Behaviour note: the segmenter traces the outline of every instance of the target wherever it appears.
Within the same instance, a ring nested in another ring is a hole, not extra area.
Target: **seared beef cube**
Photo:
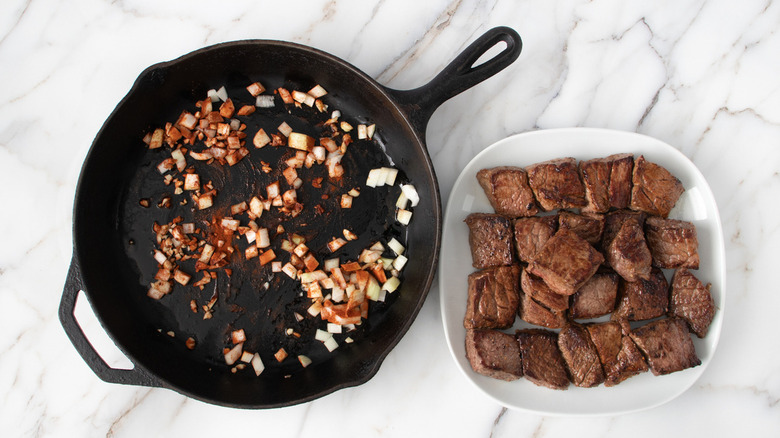
[[[514,221],[514,238],[516,253],[518,257],[521,261],[528,262],[533,259],[540,248],[545,244],[547,240],[555,234],[558,224],[558,220],[556,215],[548,216],[521,218]]]
[[[586,326],[600,359],[605,376],[605,386],[610,387],[616,385],[630,377],[646,371],[648,367],[644,358],[636,345],[629,336],[623,334],[619,323],[613,321]]]
[[[590,279],[571,297],[570,318],[581,319],[595,318],[611,313],[615,308],[618,288],[619,278],[616,273],[610,271],[598,272]]]
[[[631,331],[630,336],[646,357],[651,370],[654,375],[664,375],[699,365],[700,361],[696,354],[694,346],[685,321],[679,318],[673,317],[650,322],[646,325]]]
[[[519,282],[520,266],[515,266],[490,268],[472,273],[468,277],[468,293],[467,308],[464,323],[465,328],[509,328],[514,322],[519,303]]]
[[[590,213],[582,215],[573,213],[568,211],[560,211],[558,215],[559,224],[559,228],[566,228],[578,235],[592,245],[596,246],[601,240],[604,227],[604,215]]]
[[[646,243],[642,228],[637,220],[633,218],[627,218],[605,250],[605,258],[614,271],[627,281],[632,282],[641,279],[648,279],[650,274],[652,263],[652,257],[649,249]]]
[[[527,174],[524,169],[517,167],[502,166],[489,169],[483,169],[478,172],[476,177],[496,213],[511,217],[534,216],[538,211],[532,190],[528,184]]]
[[[498,266],[507,266],[513,263],[512,247],[513,237],[510,220],[500,215],[480,213],[472,213],[465,220],[469,228],[469,243],[472,253],[473,267],[479,269]]]
[[[687,322],[692,332],[700,338],[704,338],[713,319],[716,308],[710,292],[710,284],[705,285],[686,269],[682,268],[675,272],[672,279],[669,313],[682,318]]]
[[[603,256],[584,240],[571,231],[562,228],[551,238],[545,244],[528,266],[529,272],[542,278],[545,282],[554,292],[564,295],[572,295],[593,275],[604,260]]]
[[[611,207],[621,209],[627,208],[630,200],[633,163],[633,154],[616,154],[608,157],[579,162],[579,170],[586,194],[587,206],[583,208],[584,212],[606,213]]]
[[[520,297],[521,302],[518,311],[518,313],[521,319],[531,324],[542,326],[549,328],[562,328],[566,323],[564,311],[555,311],[551,310],[537,302],[527,294],[521,292]]]
[[[522,376],[522,365],[519,345],[514,336],[495,330],[479,330],[468,329],[466,333],[466,355],[474,372],[493,378],[508,381],[518,380]]]
[[[603,382],[605,378],[596,348],[592,342],[588,331],[582,326],[578,324],[567,324],[560,332],[558,336],[558,345],[565,362],[568,368],[572,383],[576,386],[590,388],[598,385]]]
[[[556,293],[551,290],[542,279],[528,272],[524,267],[521,274],[521,288],[522,292],[549,309],[559,312],[565,310],[569,307],[569,300],[567,296]],[[614,297],[613,299],[613,307],[614,305]]]
[[[684,190],[683,184],[665,168],[657,164],[645,160],[641,155],[634,163],[632,179],[633,184],[630,205],[631,209],[645,212],[652,215],[667,217]]]
[[[645,221],[645,235],[649,249],[652,255],[653,265],[660,268],[674,269],[678,268],[699,269],[698,242],[696,228],[692,223],[680,220],[668,219],[652,216]]]
[[[626,319],[632,321],[647,320],[661,316],[666,313],[669,302],[669,296],[668,283],[661,269],[653,268],[649,280],[641,279],[635,282],[620,281],[617,307],[611,318],[616,319]]]
[[[557,344],[557,333],[542,329],[528,329],[516,331],[516,338],[520,347],[524,377],[536,385],[548,387],[554,389],[566,389],[570,383],[563,358]]]
[[[585,190],[579,176],[576,159],[572,158],[561,158],[531,165],[527,167],[529,184],[539,204],[544,211],[566,208],[579,208],[586,207]]]
[[[605,251],[626,220],[633,217],[643,228],[647,214],[641,212],[637,212],[629,210],[619,210],[608,213],[605,217],[604,230],[602,236],[601,248]]]

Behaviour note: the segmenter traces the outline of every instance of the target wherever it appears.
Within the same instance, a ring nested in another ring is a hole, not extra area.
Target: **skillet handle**
[[[520,55],[522,48],[522,41],[518,33],[510,27],[494,27],[485,33],[472,43],[436,76],[428,83],[418,88],[410,90],[388,90],[396,99],[407,113],[414,127],[424,136],[427,124],[434,111],[445,101],[493,76],[514,62]],[[478,66],[473,66],[477,60],[500,42],[506,42],[506,47],[501,52]]]
[[[74,313],[78,292],[84,288],[79,264],[77,259],[74,255],[67,276],[59,309],[59,316],[61,324],[72,343],[83,359],[96,375],[105,382],[113,383],[153,387],[162,387],[161,382],[155,377],[146,372],[136,365],[132,370],[110,368],[96,351],[85,335],[75,318]]]

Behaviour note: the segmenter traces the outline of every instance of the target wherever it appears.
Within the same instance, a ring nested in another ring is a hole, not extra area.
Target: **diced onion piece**
[[[387,168],[387,174],[385,184],[388,185],[393,186],[395,182],[398,173],[398,169],[392,168]]]
[[[366,125],[362,124],[359,124],[357,130],[358,135],[358,139],[367,139],[367,132]]]
[[[288,137],[288,146],[292,148],[301,150],[306,151],[310,151],[313,147],[315,143],[315,139],[305,134],[295,132],[291,132]]]
[[[317,282],[327,278],[327,274],[321,270],[314,270],[316,271],[302,273],[300,276],[301,283],[308,283]]]
[[[176,166],[179,172],[183,172],[186,167],[186,159],[181,149],[176,149],[171,152],[171,157],[175,160]]]
[[[328,331],[325,331],[320,329],[316,329],[315,335],[315,339],[321,342],[324,342],[329,339],[332,338],[332,334]]]
[[[190,234],[195,232],[195,228],[194,223],[189,222],[191,223],[182,223],[182,232],[186,234]]]
[[[314,105],[315,101],[315,97],[307,93],[302,92],[297,90],[293,90],[291,94],[293,99],[298,102],[306,105],[310,107]]]
[[[381,170],[380,168],[370,169],[365,185],[369,187],[377,187],[377,184],[381,176]]]
[[[265,87],[260,83],[259,82],[255,82],[246,87],[247,91],[254,97],[256,97],[265,91]]]
[[[184,184],[184,190],[197,190],[200,188],[199,175],[194,173],[186,174]]]
[[[353,188],[347,193],[354,198],[354,197],[358,197],[360,194],[360,190],[357,188]]]
[[[331,152],[335,152],[339,150],[339,147],[337,143],[331,138],[326,137],[322,137],[321,139],[320,137],[320,146],[325,148],[329,153]]]
[[[331,337],[330,338],[323,342],[323,343],[328,350],[330,352],[331,352],[338,348],[338,344],[335,338]]]
[[[198,203],[198,209],[202,210],[208,208],[210,208],[213,204],[213,196],[210,194],[204,194],[200,196],[199,195],[197,205]]]
[[[400,209],[406,209],[408,203],[408,199],[402,190],[396,202],[396,207]]]
[[[340,302],[344,300],[345,290],[335,285],[331,288],[331,292],[332,300],[335,302]]]
[[[312,363],[312,360],[308,357],[304,355],[298,355],[298,359],[302,366],[303,367],[305,368],[306,367]]]
[[[271,142],[271,139],[263,129],[261,128],[256,134],[253,139],[253,143],[256,148],[261,148],[265,146]]]
[[[318,267],[319,263],[316,259],[316,258],[311,252],[304,257],[304,264],[307,270],[312,271],[316,269]]]
[[[250,244],[245,250],[245,259],[248,260],[258,256],[259,252],[258,253],[258,248],[255,246],[251,246]]]
[[[287,137],[293,132],[292,128],[285,122],[282,122],[277,128],[279,132],[280,132]]]
[[[375,132],[376,126],[375,124],[370,124],[372,125],[368,125],[366,131],[367,131],[367,135],[369,139],[372,139]]]
[[[382,289],[387,291],[389,292],[393,292],[399,287],[400,283],[400,279],[397,277],[391,277],[382,285]]]
[[[261,108],[270,108],[275,106],[274,97],[275,96],[269,95],[258,95],[256,98],[255,106]]]
[[[272,272],[281,272],[282,268],[282,262],[280,261],[275,261],[273,262],[272,263]]]
[[[392,264],[393,268],[399,271],[403,268],[408,260],[408,258],[402,255],[398,255]]]
[[[381,291],[381,287],[377,281],[373,276],[369,275],[366,290],[366,298],[371,299],[369,300],[377,301]]]
[[[402,209],[398,209],[396,217],[398,221],[399,222],[404,225],[408,225],[410,221],[412,216],[412,212],[408,210]]]
[[[167,256],[162,252],[158,250],[155,250],[153,256],[154,254],[154,259],[161,265],[165,263],[167,260]]]
[[[388,270],[389,270],[393,267],[392,266],[393,259],[383,257],[378,260],[382,263],[383,269]]]
[[[339,238],[335,238],[327,244],[328,248],[331,252],[335,252],[336,251],[347,243],[348,242],[343,239]]]
[[[260,228],[257,232],[257,241],[256,246],[262,249],[266,248],[270,246],[270,238],[269,233],[267,228]]]
[[[276,181],[272,183],[267,185],[266,190],[267,188],[267,199],[272,199],[277,198],[280,194],[280,185],[278,181]]]
[[[343,229],[343,234],[346,240],[348,241],[357,240],[358,238],[358,236],[351,231],[347,229]]]
[[[238,329],[240,330],[236,330],[232,331],[231,335],[231,339],[234,344],[236,344],[243,343],[246,339],[246,335],[244,329]]]
[[[308,308],[307,309],[307,313],[314,317],[318,316],[320,314],[322,307],[321,301],[317,300],[318,301],[314,301],[312,305]]]
[[[221,220],[221,226],[226,229],[233,231],[237,230],[240,224],[240,221],[229,217],[226,217]]]
[[[228,100],[228,95],[225,86],[223,86],[219,88],[216,93],[218,98],[223,101],[223,102]]]
[[[280,348],[275,354],[274,352],[274,356],[278,362],[281,362],[289,356],[284,348]]]
[[[388,247],[394,251],[397,255],[400,255],[404,253],[405,247],[399,242],[394,238],[392,238],[388,243]]]
[[[203,263],[208,263],[212,256],[214,252],[214,248],[213,246],[209,244],[204,244],[202,252],[200,258],[199,256],[199,261]]]
[[[206,161],[211,159],[214,158],[214,157],[210,150],[206,150],[202,152],[196,152],[191,150],[190,149],[189,154],[194,160],[201,161]]]
[[[315,98],[319,98],[327,94],[327,92],[323,87],[318,84],[308,91],[308,94]]]
[[[249,206],[249,211],[251,212],[254,217],[261,217],[263,210],[263,204],[261,200],[257,197],[253,197],[250,201]]]
[[[256,353],[252,356],[251,363],[251,364],[253,368],[256,375],[258,376],[264,371],[265,367],[258,353]]]
[[[248,209],[247,203],[244,201],[240,203],[232,205],[231,208],[231,213],[232,215],[236,215],[240,214],[244,212]]]
[[[343,120],[340,124],[341,129],[345,132],[349,132],[354,128],[348,122],[344,121]]]
[[[402,191],[406,196],[411,203],[411,206],[414,207],[418,205],[420,199],[418,193],[413,185],[409,184],[402,184],[401,187]]]
[[[273,250],[269,249],[261,254],[260,253],[259,260],[262,266],[270,262],[275,259],[276,256]],[[281,272],[281,267],[279,271]]]
[[[288,262],[282,267],[282,271],[294,280],[297,278],[297,270],[292,264]]]
[[[207,96],[211,101],[212,102],[216,102],[220,100],[219,96],[216,90],[215,89],[211,89],[207,91]]]
[[[342,326],[338,324],[330,323],[327,324],[327,329],[328,333],[331,333],[338,334],[342,333]]]
[[[326,259],[323,264],[323,267],[325,271],[330,272],[335,268],[339,268],[339,259],[337,258],[333,258],[329,259]]]
[[[226,353],[224,354],[224,358],[227,365],[232,365],[237,362],[242,355],[243,343],[240,343],[236,345]]]
[[[303,257],[309,250],[309,248],[303,243],[298,244],[293,250],[293,253],[299,257]]]
[[[187,285],[187,284],[191,278],[191,276],[190,275],[185,273],[178,269],[175,269],[173,277],[175,281],[182,285]]]
[[[241,356],[240,361],[244,363],[250,363],[254,355],[253,354],[253,353],[247,351],[243,351]]]
[[[159,128],[153,132],[148,146],[150,150],[161,147],[163,142],[164,130]]]

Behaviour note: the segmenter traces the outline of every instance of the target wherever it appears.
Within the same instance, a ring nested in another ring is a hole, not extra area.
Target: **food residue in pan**
[[[377,126],[345,119],[338,109],[329,109],[325,102],[327,91],[318,84],[305,91],[281,86],[268,91],[259,81],[246,86],[246,95],[233,101],[224,87],[211,91],[190,110],[184,109],[175,121],[149,131],[143,139],[161,184],[132,191],[142,196],[134,202],[154,220],[147,234],[154,247],[151,255],[158,267],[146,290],[149,299],[164,300],[170,295],[187,294],[186,309],[209,325],[216,312],[226,315],[213,330],[224,332],[222,351],[205,353],[213,358],[219,354],[234,373],[249,367],[259,376],[271,360],[280,363],[294,359],[304,368],[312,363],[311,352],[285,340],[283,347],[275,338],[298,339],[309,335],[329,352],[354,340],[352,336],[369,317],[371,306],[382,302],[399,288],[405,263],[405,226],[409,224],[420,196],[374,141]],[[225,301],[238,291],[219,291],[219,279],[229,285],[238,277],[253,284],[258,296],[277,294],[277,288],[295,289],[294,302],[262,297],[252,309]],[[252,324],[263,317],[272,320],[274,335],[269,343],[267,328],[253,336]],[[186,349],[210,348],[193,336],[186,335]],[[376,217],[387,209],[386,218],[360,217],[368,207]],[[275,303],[274,308],[263,308],[266,302]],[[248,312],[253,318],[239,319]],[[353,205],[363,208],[352,213]],[[238,174],[241,184],[233,184]]]

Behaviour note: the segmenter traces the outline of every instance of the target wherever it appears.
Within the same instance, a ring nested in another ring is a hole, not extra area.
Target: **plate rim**
[[[445,337],[448,349],[457,367],[467,380],[480,392],[499,404],[508,408],[533,414],[549,416],[592,417],[619,415],[651,409],[664,404],[676,398],[685,392],[699,380],[713,359],[721,335],[726,300],[725,243],[722,224],[717,203],[707,180],[695,164],[678,149],[659,139],[640,133],[600,128],[578,127],[564,128],[542,129],[514,134],[496,141],[479,152],[464,166],[456,179],[448,196],[443,218],[442,252],[449,247],[450,219],[456,213],[453,206],[460,187],[464,184],[464,180],[474,176],[468,172],[473,166],[495,150],[518,141],[523,142],[534,137],[551,138],[563,136],[578,135],[584,136],[591,140],[607,137],[623,137],[627,139],[640,139],[645,147],[657,147],[682,162],[688,172],[704,183],[702,187],[697,186],[708,204],[714,207],[714,214],[706,219],[715,226],[716,241],[711,243],[716,253],[715,260],[721,262],[712,267],[716,278],[707,279],[709,283],[719,282],[719,293],[716,302],[717,311],[707,338],[712,345],[706,360],[696,368],[696,376],[667,395],[642,406],[623,409],[611,409],[599,412],[569,412],[530,408],[509,403],[480,386],[475,379],[483,378],[488,379],[463,366],[459,359],[459,353],[454,350],[453,338],[448,327],[449,316],[447,310],[445,264],[442,259],[438,265],[440,309]],[[626,146],[627,152],[631,152],[630,146]]]

